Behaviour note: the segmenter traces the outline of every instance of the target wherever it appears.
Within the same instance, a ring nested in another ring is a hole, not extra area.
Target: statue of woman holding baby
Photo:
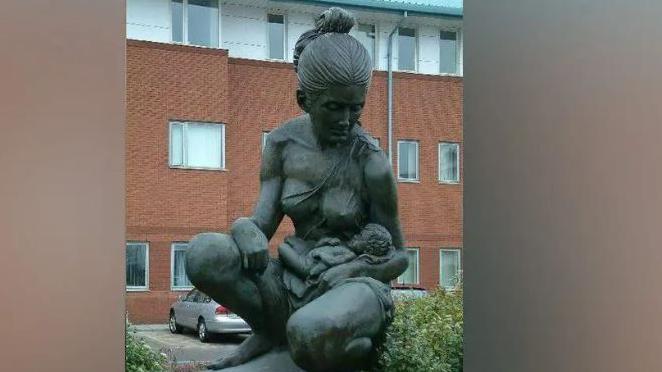
[[[372,75],[372,62],[366,49],[348,33],[355,22],[350,14],[340,8],[331,8],[317,17],[315,29],[302,34],[296,45],[294,62],[299,84],[296,94],[297,102],[305,113],[285,123],[269,134],[263,155],[260,174],[260,192],[253,216],[234,221],[230,234],[206,233],[196,235],[189,245],[186,263],[188,277],[195,286],[246,320],[253,329],[253,334],[243,342],[233,354],[209,365],[209,369],[219,369],[242,364],[277,347],[287,346],[294,362],[307,371],[350,371],[368,367],[377,340],[393,316],[393,306],[388,283],[406,270],[407,263],[398,216],[396,185],[389,162],[372,137],[363,130],[359,121]],[[278,249],[278,259],[268,257],[268,244],[285,214],[294,222],[295,234],[285,239]]]

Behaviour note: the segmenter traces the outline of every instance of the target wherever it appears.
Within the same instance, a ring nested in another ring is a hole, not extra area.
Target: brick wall
[[[126,215],[127,240],[149,242],[149,291],[127,293],[127,307],[131,320],[138,323],[166,322],[169,304],[182,292],[170,291],[171,242],[187,241],[196,233],[204,231],[226,231],[233,219],[251,214],[259,190],[258,174],[261,152],[261,132],[272,129],[300,112],[295,100],[296,78],[291,64],[228,58],[227,51],[129,40],[127,48]],[[462,78],[394,73],[394,139],[414,139],[420,142],[420,183],[398,183],[400,213],[407,246],[420,248],[420,285],[433,288],[439,282],[439,248],[462,248],[462,185],[438,184],[437,144],[441,141],[462,142]],[[226,171],[171,169],[168,164],[168,120],[181,120],[219,122],[226,124]],[[382,148],[387,145],[386,76],[385,72],[375,72],[362,119],[363,126],[381,141]],[[272,251],[282,238],[293,231],[291,221],[285,220],[271,243]]]

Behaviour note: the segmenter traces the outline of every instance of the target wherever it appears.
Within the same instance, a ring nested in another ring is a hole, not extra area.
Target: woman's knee
[[[226,234],[214,233],[202,233],[197,235],[189,242],[189,246],[186,252],[186,271],[189,279],[195,287],[203,290],[208,285],[217,284],[234,279],[241,269],[240,264],[239,251],[231,236]]]

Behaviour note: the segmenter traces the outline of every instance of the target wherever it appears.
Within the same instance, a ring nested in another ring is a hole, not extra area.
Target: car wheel
[[[197,331],[198,329],[198,337],[201,342],[205,343],[209,341],[209,334],[204,319],[200,319],[198,322]]]
[[[180,333],[182,332],[182,328],[176,323],[176,319],[174,311],[170,311],[169,324],[169,328],[170,332],[174,334],[176,333]]]

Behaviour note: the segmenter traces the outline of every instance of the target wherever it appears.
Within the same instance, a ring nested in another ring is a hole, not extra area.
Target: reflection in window
[[[128,290],[147,289],[148,285],[148,248],[147,243],[126,243],[126,286]]]
[[[416,33],[414,28],[401,28],[398,29],[398,70],[415,71],[416,69]]]
[[[418,170],[418,142],[412,141],[398,141],[398,176],[399,180],[410,181],[415,181],[419,179]]]
[[[195,45],[218,48],[219,33],[218,22],[219,15],[218,0],[173,0],[171,4],[172,16],[172,41]]]
[[[284,24],[284,16],[282,15],[268,14],[267,18],[268,22],[268,35],[269,57],[271,59],[284,59],[284,35],[285,31]]]
[[[418,272],[419,256],[419,252],[417,248],[407,248],[407,255],[409,260],[407,270],[401,275],[397,279],[397,284],[418,284],[419,282]]]
[[[170,122],[170,166],[175,167],[213,169],[224,169],[224,125],[212,123],[180,122]]]
[[[171,282],[172,289],[189,289],[193,287],[191,283],[186,274],[185,265],[185,253],[189,243],[172,243],[172,273],[171,271],[172,284]]]
[[[452,289],[456,287],[461,279],[460,249],[442,249],[440,256],[440,285],[447,289]]]
[[[455,183],[459,182],[460,171],[459,156],[460,146],[456,143],[439,143],[439,181],[447,183]]]
[[[440,73],[446,73],[453,74],[457,73],[457,33],[449,31],[441,31],[440,36]]]

